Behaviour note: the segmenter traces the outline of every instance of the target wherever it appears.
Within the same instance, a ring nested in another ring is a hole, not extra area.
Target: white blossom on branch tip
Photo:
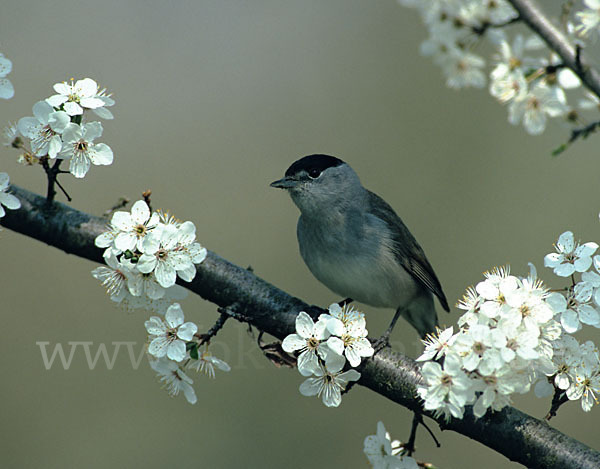
[[[55,84],[53,88],[58,93],[45,100],[52,106],[57,109],[63,109],[69,116],[74,116],[83,114],[84,108],[91,109],[99,108],[105,106],[105,101],[98,96],[98,84],[92,79],[87,78],[73,82],[73,78],[70,83],[64,82]]]
[[[175,303],[169,307],[165,315],[165,321],[158,317],[154,316],[145,322],[145,326],[152,339],[148,347],[148,352],[155,357],[160,358],[165,356],[171,360],[179,362],[183,360],[186,356],[186,342],[190,341],[198,330],[196,324],[189,322],[184,323],[184,314],[179,304]]]
[[[562,277],[568,277],[577,272],[581,273],[587,271],[592,264],[592,257],[599,245],[591,241],[581,245],[575,241],[573,233],[569,230],[560,235],[555,246],[557,252],[548,254],[544,257],[544,265],[553,269],[556,275]]]

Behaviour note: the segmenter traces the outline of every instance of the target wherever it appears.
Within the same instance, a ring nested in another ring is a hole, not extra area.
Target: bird
[[[378,342],[383,347],[389,344],[389,337],[399,317],[403,317],[415,328],[422,338],[436,331],[438,320],[433,297],[437,297],[444,310],[449,311],[448,303],[439,281],[423,250],[401,219],[387,202],[363,186],[356,172],[344,161],[336,157],[323,154],[312,154],[299,159],[289,166],[283,178],[272,182],[269,186],[286,190],[300,212],[297,227],[297,236],[301,257],[313,275],[334,293],[346,299],[345,303],[355,301],[378,308],[394,308],[396,312],[389,326]]]

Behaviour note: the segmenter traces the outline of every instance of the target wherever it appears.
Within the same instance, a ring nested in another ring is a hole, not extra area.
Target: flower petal
[[[181,307],[179,303],[175,303],[168,307],[165,317],[168,325],[172,328],[176,328],[182,324],[184,320],[184,314]]]
[[[305,312],[301,311],[298,315],[295,322],[298,335],[306,339],[307,339],[313,336],[314,323],[311,317]]]
[[[194,323],[190,322],[186,322],[179,327],[177,334],[178,338],[179,338],[185,341],[191,341],[194,335],[198,331],[198,327]]]
[[[178,362],[183,360],[186,356],[186,343],[180,340],[176,340],[168,345],[167,350],[167,357],[170,359]]]

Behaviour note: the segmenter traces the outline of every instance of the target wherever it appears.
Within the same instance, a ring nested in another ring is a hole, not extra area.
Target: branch
[[[447,423],[441,418],[436,419],[431,413],[423,412],[419,399],[415,397],[417,385],[422,381],[418,365],[410,358],[386,348],[358,368],[361,373],[360,384],[413,411],[418,411],[436,420],[442,429],[452,430],[469,437],[530,468],[564,469],[577,467],[591,469],[600,467],[600,453],[551,427],[544,422],[509,406],[476,420],[468,407],[462,420],[454,419]],[[247,270],[231,263],[210,251],[207,257],[198,267],[195,279],[190,283],[182,283],[187,288],[223,308],[231,307],[237,317],[280,339],[293,332],[297,313],[303,310],[315,318],[324,310],[315,306],[311,306],[268,283]],[[94,238],[103,231],[106,220],[79,211],[57,202],[48,204],[45,198],[13,185],[10,190],[22,201],[21,210],[9,211],[0,221],[7,228],[39,240],[64,251],[97,262],[103,262],[102,251],[94,246]]]
[[[591,91],[592,91],[600,98],[600,75],[598,71],[585,63],[581,56],[581,48],[578,46],[574,47],[560,30],[555,26],[551,22],[542,12],[536,4],[531,0],[508,0],[517,11],[521,20],[525,23],[544,40],[550,49],[560,56],[565,66],[571,69]]]

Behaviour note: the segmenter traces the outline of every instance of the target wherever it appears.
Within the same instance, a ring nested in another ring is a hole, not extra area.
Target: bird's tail
[[[429,294],[420,296],[410,303],[410,305],[403,310],[402,315],[417,331],[423,340],[427,334],[435,332],[438,325],[438,319],[434,304],[433,296]]]

